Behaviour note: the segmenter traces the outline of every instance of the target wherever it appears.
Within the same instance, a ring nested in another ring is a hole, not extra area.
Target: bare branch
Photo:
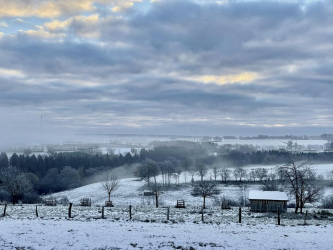
[[[108,195],[108,201],[110,202],[111,193],[115,191],[118,188],[119,184],[120,181],[116,175],[108,174],[107,174],[104,181],[102,182],[102,186],[105,191],[107,191]]]

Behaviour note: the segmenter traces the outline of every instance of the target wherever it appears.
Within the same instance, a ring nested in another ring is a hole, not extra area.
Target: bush
[[[21,200],[23,204],[33,204],[40,203],[42,200],[37,193],[33,192],[32,192],[25,194],[22,198]]]
[[[295,208],[296,206],[297,205],[293,202],[287,204],[287,208]]]
[[[326,197],[322,199],[322,203],[321,207],[325,209],[333,209],[333,195]]]
[[[64,205],[68,205],[70,203],[69,200],[67,196],[63,196],[58,199],[57,200],[57,204]]]
[[[232,206],[242,206],[243,204],[242,198],[237,201],[225,196],[220,196],[222,197],[216,197],[214,200],[214,206],[221,206],[223,201],[223,204],[226,204],[231,207]]]

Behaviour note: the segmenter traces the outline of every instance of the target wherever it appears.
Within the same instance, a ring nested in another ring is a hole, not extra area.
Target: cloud
[[[238,83],[245,84],[243,83],[248,83],[252,82],[258,78],[258,74],[251,72],[244,72],[237,74],[220,76],[212,75],[205,75],[197,77],[191,77],[188,79],[205,83],[215,83],[219,85],[229,84]]]
[[[333,103],[330,94],[333,90],[332,55],[332,35],[328,28],[332,26],[333,5],[329,2],[307,3],[305,12],[300,3],[289,1],[234,1],[224,4],[206,1],[206,4],[189,1],[158,1],[142,11],[133,1],[124,2],[125,6],[132,6],[130,11],[112,13],[111,9],[120,5],[123,1],[98,1],[109,10],[102,15],[96,6],[85,1],[86,5],[66,7],[55,1],[55,8],[63,18],[45,19],[36,26],[33,18],[16,17],[34,24],[24,31],[2,37],[0,41],[0,74],[2,86],[1,107],[9,110],[24,107],[32,112],[37,106],[50,113],[50,120],[62,127],[85,130],[101,128],[120,127],[181,128],[195,124],[202,127],[227,128],[240,126],[240,132],[246,127],[256,128],[261,127],[278,129],[300,127],[331,127],[333,120],[329,108]],[[88,9],[88,13],[77,13]],[[150,4],[146,1],[140,4]]]
[[[13,69],[10,69],[0,68],[0,75],[5,78],[18,77],[20,78],[26,76],[21,71]]]
[[[126,1],[127,0],[123,1],[113,1],[114,3],[113,2],[114,7],[111,10],[114,12],[123,12],[133,7],[135,2],[142,2],[142,0],[130,0]]]
[[[0,0],[0,17],[28,17],[35,16],[43,18],[57,18],[57,17],[73,15],[80,13],[87,12],[91,13],[96,11],[95,4],[102,4],[108,6],[112,6],[113,11],[119,12],[132,7],[135,2],[142,2],[142,0],[73,0],[69,1],[57,0],[28,0],[30,1],[22,0]]]
[[[23,32],[26,34],[33,37],[44,39],[49,39],[62,38],[66,35],[62,34],[57,34],[51,33],[42,29],[38,30],[30,30]]]
[[[75,32],[76,35],[88,38],[95,38],[99,37],[99,32],[97,28],[97,26],[99,21],[99,17],[96,13],[95,15],[85,16],[77,16],[67,19],[63,21],[56,20],[54,21],[45,23],[44,26],[50,33],[65,33],[69,30],[73,32]]]
[[[45,1],[41,0],[31,0],[27,1],[21,0],[0,0],[0,17],[25,17],[36,16],[44,18],[52,18],[57,17],[62,15],[71,14],[77,13],[85,11],[94,11],[93,1],[89,0],[79,0],[65,1],[57,0],[53,1],[49,0]]]
[[[112,10],[114,12],[122,12],[130,8],[134,5],[132,2],[126,2],[128,3],[124,3],[120,5],[113,7]]]
[[[0,22],[0,27],[2,27],[7,28],[8,26],[9,25],[5,22]]]

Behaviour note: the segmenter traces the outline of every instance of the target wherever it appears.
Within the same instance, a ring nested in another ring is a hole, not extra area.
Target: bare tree
[[[185,186],[187,183],[187,173],[189,170],[191,166],[192,162],[193,161],[189,158],[187,158],[183,160],[182,163],[183,168],[184,172],[185,182]]]
[[[169,186],[171,185],[171,179],[173,175],[176,171],[177,166],[175,166],[175,162],[174,164],[170,159],[161,163],[162,168],[161,167],[162,172],[162,179],[164,179],[164,182],[166,184]],[[163,177],[164,174],[164,178]],[[163,168],[163,171],[162,169]]]
[[[249,173],[249,178],[251,181],[255,181],[257,176],[254,169],[252,169]]]
[[[191,183],[193,187],[194,181],[194,176],[196,172],[196,169],[192,167],[192,168],[189,169],[189,172],[191,176]]]
[[[155,198],[155,203],[157,209],[159,205],[159,200],[160,192],[162,188],[162,185],[158,183],[155,181],[156,182],[152,182],[154,183],[150,185],[150,189],[154,192]]]
[[[263,181],[263,179],[268,177],[268,169],[264,168],[258,168],[254,170],[255,174],[255,176],[260,180],[258,181]]]
[[[233,174],[235,178],[236,182],[238,180],[241,182],[243,178],[245,178],[247,176],[247,172],[244,168],[240,167],[238,167],[234,169]]]
[[[217,181],[218,171],[218,169],[215,165],[213,168],[213,172],[215,183]]]
[[[160,161],[159,166],[161,172],[162,180],[162,184],[165,185],[166,185],[167,180],[166,176],[167,170],[167,164],[169,163],[165,162],[161,162]]]
[[[204,164],[200,162],[197,162],[196,165],[196,169],[197,173],[200,177],[201,178],[201,182],[202,182],[204,177],[207,173],[208,172]]]
[[[13,205],[17,202],[19,197],[24,194],[29,192],[32,189],[31,184],[28,179],[25,173],[23,173],[18,167],[14,167],[11,166],[7,167],[2,167],[0,170],[0,181],[1,185],[5,191],[7,191],[11,196]]]
[[[212,197],[212,196],[220,194],[220,190],[218,189],[217,188],[215,182],[201,181],[199,183],[194,186],[192,190],[191,195],[195,196],[199,196],[203,197],[203,208],[205,208],[206,197]]]
[[[219,169],[219,174],[221,178],[221,180],[225,182],[229,179],[230,175],[230,171],[231,172],[228,168],[224,168],[220,170]]]
[[[108,202],[111,202],[110,197],[111,197],[111,193],[115,191],[118,188],[119,184],[120,181],[116,175],[108,174],[107,174],[104,181],[102,182],[102,186],[104,190],[108,193]]]
[[[305,163],[296,163],[293,159],[289,159],[288,163],[282,166],[278,167],[278,170],[284,175],[285,179],[289,182],[290,186],[290,192],[294,195],[296,204],[295,208],[295,212],[297,215],[298,209],[302,213],[303,206],[307,203],[311,203],[320,199],[322,195],[323,189],[322,185],[318,185],[318,182],[316,174],[309,164]]]
[[[134,176],[138,177],[142,180],[144,180],[148,183],[148,187],[150,184],[150,180],[153,176],[154,180],[158,174],[160,170],[157,162],[150,159],[146,159],[142,164],[137,167],[134,173]]]

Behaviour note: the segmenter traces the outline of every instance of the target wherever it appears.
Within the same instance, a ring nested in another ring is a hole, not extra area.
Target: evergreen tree
[[[7,154],[4,152],[3,151],[0,155],[0,168],[7,167],[9,166],[9,162]]]

